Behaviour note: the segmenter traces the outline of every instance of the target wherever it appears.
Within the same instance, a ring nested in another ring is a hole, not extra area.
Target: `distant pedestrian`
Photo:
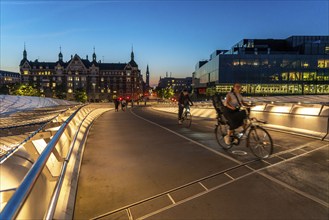
[[[114,99],[115,111],[118,112],[119,102],[119,100],[118,99]]]
[[[126,103],[127,104],[125,99],[124,98],[121,102],[122,111],[125,111],[126,107]]]

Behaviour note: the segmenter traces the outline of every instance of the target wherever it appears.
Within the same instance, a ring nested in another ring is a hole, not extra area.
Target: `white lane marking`
[[[278,155],[274,155],[277,157],[283,160],[283,161],[286,160],[286,159],[280,156],[282,154]]]
[[[176,203],[169,193],[167,195],[173,204],[177,204]]]
[[[224,174],[231,179],[234,180],[236,178],[234,178],[227,173],[225,172]]]
[[[129,220],[133,220],[133,217],[131,212],[129,208],[127,209],[126,210]]]
[[[284,182],[269,175],[259,171],[252,168],[247,165],[246,165],[248,168],[253,170],[260,175],[270,180],[271,181],[276,183],[295,192],[295,193],[299,194],[316,202],[320,204],[329,208],[329,204],[326,202],[312,195],[302,191]]]
[[[202,192],[195,195],[187,198],[176,203],[160,209],[144,216],[138,218],[138,220],[141,219],[139,220],[145,219],[177,206],[202,196],[220,188],[221,188],[233,182],[235,182],[241,179],[251,175],[257,173],[270,180],[280,185],[289,189],[294,192],[311,200],[315,202],[328,208],[329,208],[329,204],[326,202],[322,200],[304,192],[295,188],[268,175],[260,172],[268,168],[273,167],[277,165],[294,159],[300,157],[304,156],[315,151],[329,146],[329,143],[318,148],[292,158],[286,159],[288,160],[281,161],[275,164],[256,170],[250,167],[248,168],[254,171],[251,172],[246,174],[222,184],[212,188],[205,192]]]
[[[269,165],[273,165],[271,163],[265,160],[263,160],[261,161],[268,164]]]
[[[204,185],[200,182],[198,183],[207,191],[209,191],[209,189]]]
[[[226,158],[227,159],[228,159],[235,162],[236,163],[241,164],[243,163],[239,161],[226,155],[200,143],[196,141],[178,133],[170,129],[159,124],[144,118],[138,115],[132,111],[131,112],[132,114],[137,117],[147,122],[157,126],[167,131],[176,135],[193,143],[216,154]]]

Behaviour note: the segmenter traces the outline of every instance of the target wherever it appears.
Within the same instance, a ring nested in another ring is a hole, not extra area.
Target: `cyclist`
[[[244,106],[249,106],[248,104],[244,102],[241,93],[242,88],[240,84],[238,83],[234,83],[232,90],[226,95],[226,99],[224,103],[225,107],[223,110],[223,113],[226,119],[228,120],[229,128],[227,135],[224,138],[225,143],[229,145],[231,144],[231,140],[234,133],[234,130],[243,125],[245,125],[244,122],[247,117],[247,115],[245,111],[240,111],[240,108]]]
[[[193,103],[190,98],[189,95],[188,91],[187,89],[183,89],[183,90],[180,94],[178,100],[178,123],[181,124],[182,124],[182,121],[181,121],[184,108],[189,108],[190,104],[192,107]]]

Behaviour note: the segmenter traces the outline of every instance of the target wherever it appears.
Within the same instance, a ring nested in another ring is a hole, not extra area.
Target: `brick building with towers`
[[[143,95],[144,83],[141,72],[138,67],[138,65],[135,61],[133,49],[131,53],[130,61],[126,63],[108,63],[97,61],[97,57],[94,49],[92,56],[92,60],[88,60],[88,56],[84,59],[76,54],[66,61],[63,60],[63,55],[61,51],[59,52],[57,61],[49,62],[41,62],[37,59],[34,61],[28,60],[27,56],[27,52],[24,46],[23,57],[20,63],[20,70],[22,83],[27,83],[32,85],[39,89],[40,93],[44,96],[49,97],[56,97],[58,90],[62,90],[68,100],[74,100],[74,92],[78,89],[83,89],[87,92],[88,100],[91,101],[110,101],[116,98],[137,99]]]

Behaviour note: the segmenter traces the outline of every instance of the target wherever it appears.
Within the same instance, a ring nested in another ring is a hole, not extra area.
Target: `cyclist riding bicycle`
[[[184,108],[189,108],[190,104],[192,107],[193,103],[190,98],[189,95],[188,91],[189,90],[185,89],[180,93],[178,100],[178,123],[181,124],[182,124],[182,116]]]
[[[224,138],[225,143],[228,145],[232,144],[231,143],[232,137],[234,133],[234,130],[241,126],[245,126],[245,120],[247,117],[245,110],[241,110],[241,108],[245,106],[247,107],[249,106],[246,102],[245,103],[241,94],[242,86],[238,83],[234,83],[232,90],[226,95],[226,98],[224,104],[225,108],[223,108],[223,114],[224,116],[227,120],[229,125],[229,129],[227,134]]]

